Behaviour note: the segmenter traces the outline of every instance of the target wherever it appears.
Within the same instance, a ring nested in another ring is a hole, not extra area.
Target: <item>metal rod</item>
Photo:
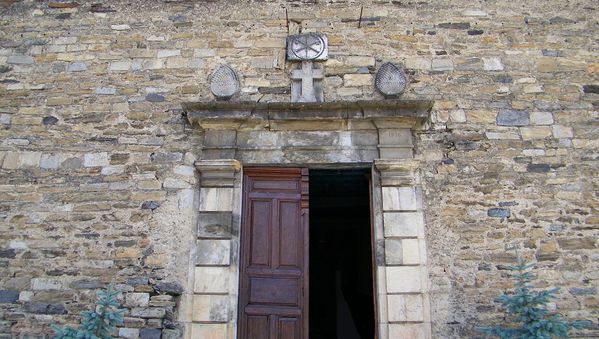
[[[361,23],[363,11],[363,6],[362,4],[361,8],[359,20],[358,28],[361,28]]]
[[[287,32],[289,36],[290,31],[289,24],[288,11],[286,7],[285,10],[286,18]]]

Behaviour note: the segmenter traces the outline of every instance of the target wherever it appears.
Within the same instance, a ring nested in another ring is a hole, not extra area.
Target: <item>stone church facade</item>
[[[507,268],[519,254],[536,263],[540,285],[561,287],[555,309],[569,319],[592,319],[594,326],[575,335],[596,338],[599,312],[598,152],[597,106],[599,97],[596,4],[592,1],[473,2],[469,1],[180,1],[42,2],[28,0],[0,2],[0,338],[50,336],[50,324],[74,324],[93,303],[96,291],[114,279],[127,315],[117,334],[125,338],[237,338],[253,332],[244,315],[245,301],[260,293],[245,284],[248,222],[247,201],[251,168],[260,167],[264,172],[298,168],[298,206],[308,211],[308,171],[361,169],[368,173],[375,333],[380,338],[459,338],[480,336],[475,327],[500,322],[503,316],[493,299],[512,287]],[[327,53],[304,60],[290,56],[289,37],[312,33],[326,37]],[[383,95],[376,78],[382,66],[389,63],[404,69],[406,86],[401,95]],[[288,332],[283,337],[308,337],[299,321]],[[266,327],[286,326],[288,318],[266,318]],[[272,296],[284,288],[273,282]]]

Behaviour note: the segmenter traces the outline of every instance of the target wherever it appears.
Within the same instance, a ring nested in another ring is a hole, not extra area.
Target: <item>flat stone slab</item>
[[[260,103],[254,102],[190,102],[181,104],[190,123],[205,129],[220,129],[224,128],[241,129],[245,127],[249,129],[268,129],[270,122],[275,121],[279,122],[294,121],[316,121],[320,122],[331,121],[347,121],[353,119],[375,120],[380,119],[401,121],[405,125],[415,126],[429,120],[433,102],[425,100],[421,101],[415,100],[376,100],[366,101],[311,102],[307,103],[289,102]]]

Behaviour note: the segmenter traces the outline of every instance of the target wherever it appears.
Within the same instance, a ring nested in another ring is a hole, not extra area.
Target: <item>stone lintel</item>
[[[375,168],[381,173],[381,186],[409,186],[416,185],[418,182],[416,172],[419,166],[419,162],[411,159],[399,160],[376,159],[374,163]]]
[[[269,129],[272,122],[278,122],[278,127],[288,121],[334,121],[363,120],[372,121],[377,125],[387,128],[418,128],[424,125],[429,120],[433,102],[425,100],[373,100],[349,102],[344,101],[332,102],[311,102],[307,103],[293,102],[273,102],[269,103],[249,102],[191,102],[182,104],[184,110],[190,123],[203,129]],[[348,126],[346,122],[340,126]]]
[[[240,162],[234,159],[219,159],[217,160],[204,160],[196,161],[195,164],[196,169],[200,172],[201,187],[234,187],[235,174],[240,171],[241,166]]]

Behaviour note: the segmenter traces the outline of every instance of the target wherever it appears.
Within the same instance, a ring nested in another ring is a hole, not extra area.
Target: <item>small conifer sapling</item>
[[[123,324],[123,317],[124,309],[119,309],[120,304],[117,300],[117,296],[119,292],[114,290],[114,279],[106,289],[99,292],[94,311],[85,311],[81,313],[82,317],[82,321],[78,329],[67,326],[66,327],[52,326],[55,332],[54,339],[111,339],[113,334],[116,330],[116,325]]]
[[[480,331],[489,336],[504,339],[512,338],[525,339],[536,339],[569,338],[569,332],[571,328],[580,329],[590,326],[590,321],[567,321],[559,314],[555,313],[551,314],[547,305],[554,299],[559,288],[544,290],[535,289],[531,282],[536,278],[531,271],[535,264],[525,262],[519,255],[517,265],[508,267],[512,272],[511,277],[515,282],[513,293],[501,295],[496,301],[500,302],[509,315],[513,318],[514,323],[506,326],[502,325],[478,328]]]

